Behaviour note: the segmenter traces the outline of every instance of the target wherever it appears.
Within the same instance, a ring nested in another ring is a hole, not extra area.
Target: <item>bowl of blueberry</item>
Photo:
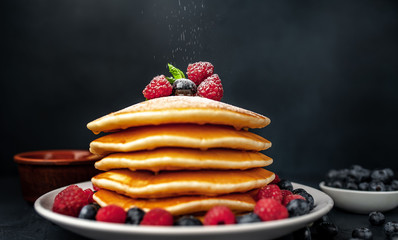
[[[353,167],[337,170],[333,169],[328,171],[324,180],[319,185],[322,191],[326,193],[334,200],[335,206],[344,210],[355,213],[364,214],[374,211],[378,211],[383,212],[391,210],[398,206],[398,180],[396,178],[393,170],[389,168],[377,169],[368,169],[358,165],[351,166]]]

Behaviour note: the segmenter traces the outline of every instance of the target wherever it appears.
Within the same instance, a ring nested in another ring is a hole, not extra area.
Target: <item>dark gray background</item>
[[[211,61],[222,80],[225,93],[222,101],[255,111],[271,118],[271,125],[255,132],[272,141],[274,147],[264,152],[275,160],[271,168],[287,179],[291,173],[320,177],[329,169],[347,167],[356,163],[371,168],[388,166],[397,169],[398,51],[398,5],[396,1],[182,1],[62,0],[8,0],[2,1],[1,68],[1,152],[1,175],[14,175],[18,173],[11,157],[18,152],[47,149],[87,149],[90,141],[97,137],[85,128],[88,122],[105,114],[144,100],[142,90],[154,76],[167,73],[166,64],[170,62],[185,71],[188,63],[198,61]]]

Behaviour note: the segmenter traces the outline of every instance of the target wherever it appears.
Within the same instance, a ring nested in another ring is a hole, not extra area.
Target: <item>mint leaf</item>
[[[173,84],[174,83],[176,79],[173,77],[166,77],[166,79],[171,83],[169,84]]]
[[[171,73],[175,80],[178,79],[185,78],[185,76],[183,72],[177,68],[172,65],[168,63],[169,71]]]

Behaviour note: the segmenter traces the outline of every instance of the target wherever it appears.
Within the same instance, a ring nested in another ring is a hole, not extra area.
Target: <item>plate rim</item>
[[[99,222],[91,220],[81,219],[52,212],[51,210],[43,206],[43,202],[56,193],[61,191],[67,187],[67,186],[56,189],[44,194],[37,199],[34,204],[34,208],[38,214],[47,220],[67,229],[65,226],[76,228],[83,228],[89,230],[97,230],[115,233],[126,234],[143,234],[149,236],[159,236],[170,235],[179,236],[195,234],[196,236],[214,234],[223,234],[227,232],[230,234],[237,233],[257,231],[264,231],[268,229],[288,227],[293,224],[298,224],[302,222],[308,223],[315,219],[315,216],[320,217],[328,213],[334,207],[334,201],[330,196],[318,189],[298,183],[292,182],[294,188],[304,188],[309,191],[315,192],[324,199],[325,206],[319,210],[301,216],[279,220],[246,224],[236,224],[213,226],[186,226],[182,227],[172,226],[140,226],[115,223],[111,223]],[[79,186],[91,183],[90,181],[75,183]]]

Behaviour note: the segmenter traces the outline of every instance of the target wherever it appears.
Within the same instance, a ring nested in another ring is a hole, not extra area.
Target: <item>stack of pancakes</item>
[[[153,208],[164,208],[174,215],[192,214],[206,211],[216,205],[224,205],[236,212],[244,212],[253,210],[255,203],[253,196],[257,190],[271,182],[276,175],[262,167],[272,164],[272,159],[260,152],[270,147],[271,142],[247,130],[251,128],[263,128],[271,122],[268,118],[259,114],[221,102],[199,97],[183,96],[171,96],[145,101],[102,117],[89,123],[87,127],[95,133],[106,132],[107,134],[90,143],[90,152],[103,156],[95,165],[96,169],[105,171],[92,178],[93,185],[101,189],[94,194],[94,200],[103,207],[112,204],[118,205],[127,210],[132,207],[138,207],[147,211]]]

